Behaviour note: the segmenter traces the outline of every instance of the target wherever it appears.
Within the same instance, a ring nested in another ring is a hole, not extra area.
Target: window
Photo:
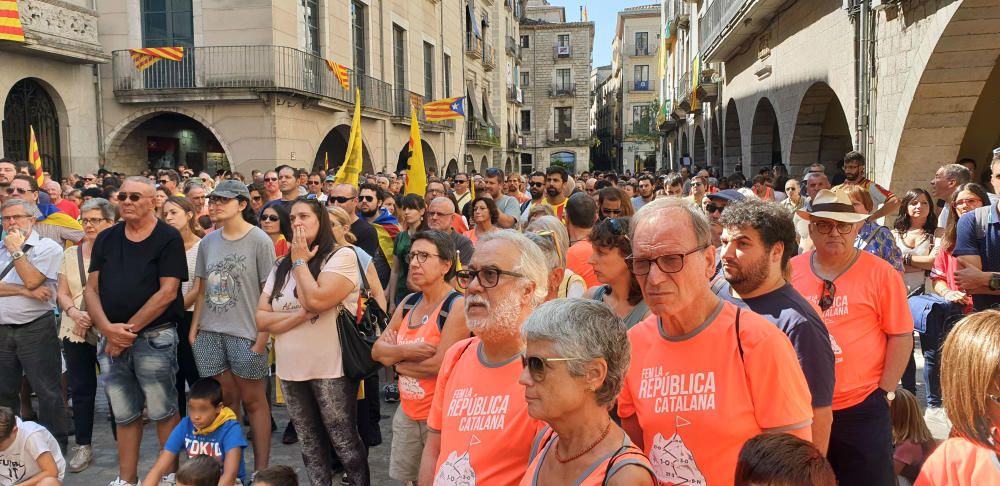
[[[150,47],[193,46],[193,25],[192,0],[167,0],[153,1],[147,0],[143,2],[142,14],[143,46]]]
[[[300,0],[300,4],[302,8],[302,24],[304,37],[302,46],[304,50],[315,55],[320,55],[319,34],[319,9],[318,0]]]
[[[521,87],[526,87],[530,86],[530,73],[526,71],[522,71],[520,74],[520,83]]]
[[[530,48],[530,37],[527,35],[521,35],[520,38],[520,47],[523,48]]]
[[[529,132],[531,129],[531,110],[521,110],[521,120],[520,127],[522,132]]]
[[[648,44],[648,32],[635,32],[635,55],[649,55]]]
[[[444,92],[443,97],[451,97],[451,57],[446,54],[443,56],[443,60]]]
[[[632,110],[632,130],[638,132],[648,132],[650,128],[652,121],[649,105],[633,105]]]
[[[570,38],[569,34],[559,34],[557,37],[557,45],[561,47],[568,47],[570,44]]]
[[[359,75],[364,75],[366,72],[366,64],[367,15],[366,6],[358,1],[354,0],[351,6],[352,24],[353,62],[355,72]]]
[[[556,72],[555,84],[557,89],[565,91],[570,89],[571,85],[571,69],[557,69]]]
[[[393,24],[393,38],[394,78],[394,82],[397,89],[406,89],[406,54],[405,50],[406,40],[406,31],[397,25]]]
[[[649,65],[634,65],[634,90],[639,91],[647,91],[651,89],[651,85],[649,79]]]
[[[571,131],[572,123],[572,107],[557,107],[555,110],[555,115],[556,122],[555,129],[557,138],[565,139],[571,137],[572,129]]]
[[[434,100],[434,47],[431,43],[424,42],[423,46],[424,56],[424,96],[425,100]]]

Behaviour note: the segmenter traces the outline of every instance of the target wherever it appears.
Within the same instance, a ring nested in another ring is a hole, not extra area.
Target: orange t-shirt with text
[[[517,485],[521,480],[529,462],[532,440],[544,425],[528,415],[523,386],[517,383],[523,368],[518,355],[505,363],[487,363],[481,353],[481,339],[475,337],[457,342],[447,352],[443,360],[427,424],[428,428],[441,432],[440,450],[435,469],[434,485],[474,484],[487,485]]]
[[[924,462],[914,486],[975,486],[996,485],[1000,484],[1000,465],[994,452],[986,447],[979,446],[965,438],[955,437],[947,440],[936,448],[935,452]]]
[[[906,288],[899,272],[882,259],[866,252],[858,252],[858,258],[845,272],[834,280],[836,290],[832,306],[825,312],[820,311],[830,334],[835,357],[835,386],[832,406],[833,410],[841,410],[858,404],[878,388],[885,365],[887,335],[913,334],[913,323],[908,304]],[[813,251],[791,259],[792,286],[810,303],[817,305],[823,293],[823,281],[812,271],[810,263]]]
[[[811,396],[796,354],[788,338],[774,324],[748,310],[740,311],[740,342],[744,351],[741,359],[736,334],[737,307],[725,301],[700,328],[685,336],[669,337],[663,335],[656,315],[651,315],[628,332],[632,348],[632,360],[618,402],[618,414],[625,419],[635,415],[642,430],[644,450],[661,484],[681,484],[695,486],[732,484],[739,452],[746,440],[762,432],[795,431],[798,436],[811,439]]]
[[[567,263],[567,267],[575,273],[583,278],[588,289],[602,284],[597,279],[592,265],[588,261],[594,250],[589,239],[583,239],[573,244],[566,252]]]
[[[400,396],[400,405],[407,416],[414,421],[426,420],[430,411],[437,381],[437,377],[425,378],[414,378],[399,374],[398,388]],[[424,322],[411,327],[411,319],[412,309],[404,313],[397,334],[397,344],[407,344],[421,342],[438,346],[441,340],[441,335],[438,326],[438,318],[443,302],[430,314]]]

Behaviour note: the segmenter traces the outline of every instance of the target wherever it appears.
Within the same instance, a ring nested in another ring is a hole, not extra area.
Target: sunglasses
[[[823,280],[823,289],[818,304],[822,311],[824,312],[833,306],[836,290],[834,282],[827,280]]]
[[[172,182],[170,179],[162,179],[158,181],[161,184],[166,184]]]
[[[705,212],[708,214],[713,214],[717,212],[721,212],[724,208],[723,206],[719,206],[714,204],[706,204],[704,207]]]
[[[260,219],[262,223],[263,222],[266,221],[275,222],[279,222],[280,219],[278,215],[272,214],[268,214],[270,215],[262,215]]]
[[[506,271],[494,268],[484,268],[478,270],[466,269],[456,272],[457,282],[460,288],[467,290],[471,285],[473,281],[478,279],[480,285],[484,288],[492,288],[497,286],[501,275],[523,278],[525,276],[519,273]]]
[[[278,178],[274,177],[267,177],[263,179],[266,182],[277,182],[278,180]]]
[[[252,200],[255,202],[258,202],[262,200],[262,196],[252,196]]]
[[[831,234],[835,228],[840,235],[845,235],[851,232],[853,228],[853,224],[849,223],[839,222],[835,224],[828,221],[820,221],[812,223],[819,233],[826,235]]]
[[[332,196],[328,198],[328,203],[334,201],[340,204],[344,204],[357,198],[352,197],[346,197],[338,196],[334,197]]]
[[[223,197],[221,196],[210,196],[208,199],[210,204],[215,205],[220,205],[224,204],[228,202],[233,199]]]
[[[621,209],[614,209],[602,208],[602,213],[606,216],[619,216],[623,213]]]
[[[545,358],[534,356],[529,356],[521,355],[522,368],[528,369],[528,370],[533,382],[540,383],[544,381],[546,374],[546,364],[550,362],[578,361],[583,359],[579,358],[564,358],[560,357],[554,358]]]
[[[308,181],[308,184],[311,185],[315,185],[317,186],[322,184],[322,181]]]
[[[365,196],[359,196],[359,200],[367,202],[372,202],[376,201],[376,200],[375,196],[367,195]]]
[[[134,193],[119,192],[117,196],[117,200],[121,202],[128,200],[132,202],[137,202],[145,197],[147,197],[139,193]]]
[[[530,187],[543,187],[544,185],[544,183],[540,182],[532,182],[528,185],[530,185]]]
[[[464,179],[455,179],[454,182],[456,184],[463,184],[468,182],[468,180]]]
[[[28,193],[29,192],[35,192],[28,189],[21,188],[7,187],[5,192],[9,195],[13,195],[16,191],[17,194],[24,195]]]

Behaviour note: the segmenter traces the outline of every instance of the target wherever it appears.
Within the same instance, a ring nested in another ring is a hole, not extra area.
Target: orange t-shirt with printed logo
[[[440,450],[435,469],[434,485],[474,484],[487,485],[518,485],[528,465],[533,438],[544,425],[528,415],[523,386],[517,383],[523,368],[518,355],[503,363],[487,363],[481,351],[481,339],[475,337],[457,342],[447,352],[443,360],[427,423],[428,428],[441,432]]]
[[[592,265],[588,261],[594,250],[592,244],[589,239],[583,239],[570,246],[566,253],[567,263],[567,267],[575,273],[583,278],[588,289],[602,284],[597,279]]]
[[[411,419],[416,421],[427,420],[436,387],[437,377],[419,378],[408,377],[400,374],[398,384],[400,403],[404,413]],[[410,317],[412,310],[406,311],[403,316],[397,332],[397,344],[405,344],[422,342],[436,346],[441,342],[441,335],[437,326],[439,314],[444,301],[421,323],[417,322],[415,327],[411,327]]]
[[[632,348],[632,360],[618,402],[618,413],[623,419],[635,415],[642,430],[644,450],[661,484],[714,485],[732,484],[739,452],[746,440],[762,432],[790,431],[807,440],[811,439],[811,396],[796,354],[788,338],[773,324],[749,310],[739,310],[740,343],[744,352],[741,358],[736,333],[737,306],[724,301],[707,321],[686,336],[670,337],[663,335],[656,315],[652,315],[627,332]]]
[[[962,437],[955,437],[947,440],[937,447],[923,465],[914,486],[965,486],[996,485],[1000,484],[1000,465],[994,452],[988,448],[980,446]]]
[[[832,306],[820,314],[830,333],[835,357],[835,386],[832,406],[833,410],[842,410],[858,404],[878,388],[885,365],[887,336],[913,334],[913,323],[908,304],[906,288],[899,272],[883,260],[867,252],[858,252],[858,257],[845,272],[834,280],[836,290]],[[817,306],[823,294],[823,282],[811,269],[812,251],[791,259],[791,285],[809,302]]]

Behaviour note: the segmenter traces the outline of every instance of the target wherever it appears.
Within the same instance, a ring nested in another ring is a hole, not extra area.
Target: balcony
[[[577,95],[578,84],[570,83],[569,84],[563,83],[555,83],[550,86],[549,92],[549,96],[554,98],[557,97],[572,97]]]
[[[627,127],[626,137],[641,137],[658,136],[659,133],[648,118],[645,118],[640,121],[634,122]]]
[[[699,80],[697,88],[697,93],[699,101],[706,102],[713,102],[718,99],[719,85],[719,80],[716,76],[715,67],[703,69],[699,74]]]
[[[634,44],[630,45],[626,48],[625,52],[633,57],[639,57],[656,56],[658,52],[657,46],[648,43],[644,45],[642,44]]]
[[[395,89],[392,116],[392,122],[407,125],[411,123],[412,110],[414,105],[422,106],[422,105],[432,101],[417,93],[407,90],[399,89]],[[431,131],[440,131],[453,130],[456,126],[455,120],[448,120],[437,122],[427,122],[425,112],[420,108],[417,117],[421,128]]]
[[[483,54],[483,41],[481,38],[470,32],[466,32],[465,52],[468,57],[475,59],[481,58]]]
[[[572,131],[568,127],[564,127],[556,130],[550,130],[546,132],[546,145],[551,146],[586,146],[590,144],[590,137],[574,137]]]
[[[515,39],[511,36],[505,36],[505,44],[506,52],[518,60],[522,59],[521,58],[521,50],[520,46]]]
[[[523,135],[513,134],[508,134],[507,141],[507,148],[510,150],[523,150],[525,147],[525,138]]]
[[[685,71],[682,75],[677,78],[676,83],[674,100],[677,100],[679,106],[686,112],[690,107],[691,79],[691,75],[690,71]]]
[[[306,52],[283,46],[260,45],[254,46],[186,47],[184,59],[180,62],[160,61],[143,72],[137,70],[127,49],[112,52],[113,88],[117,102],[129,103],[246,100],[259,100],[262,93],[287,93],[314,99],[318,103],[332,103],[341,108],[355,105],[355,87],[360,88],[362,107],[385,113],[392,113],[392,85],[349,69],[349,87],[345,90],[329,69],[324,59]]]
[[[515,103],[519,105],[524,105],[524,92],[522,88],[513,86],[507,86],[507,101]]]
[[[469,144],[495,148],[499,148],[501,143],[497,127],[489,125],[485,125],[475,122],[467,122],[466,141]]]
[[[63,1],[47,0],[21,0],[16,2],[25,37],[25,42],[3,42],[3,49],[31,56],[41,56],[59,59],[64,62],[83,64],[106,64],[111,58],[104,51],[98,35],[98,16],[95,10]]]
[[[785,2],[781,0],[712,0],[705,9],[699,23],[699,41],[702,62],[724,62],[760,33],[764,31]]]
[[[553,47],[553,53],[554,59],[570,58],[572,55],[572,47],[569,45],[557,45]]]
[[[491,44],[483,42],[482,63],[485,71],[490,72],[496,69],[496,54],[495,50]]]
[[[653,82],[647,79],[643,80],[634,80],[631,87],[630,91],[637,92],[649,92],[653,91]]]

